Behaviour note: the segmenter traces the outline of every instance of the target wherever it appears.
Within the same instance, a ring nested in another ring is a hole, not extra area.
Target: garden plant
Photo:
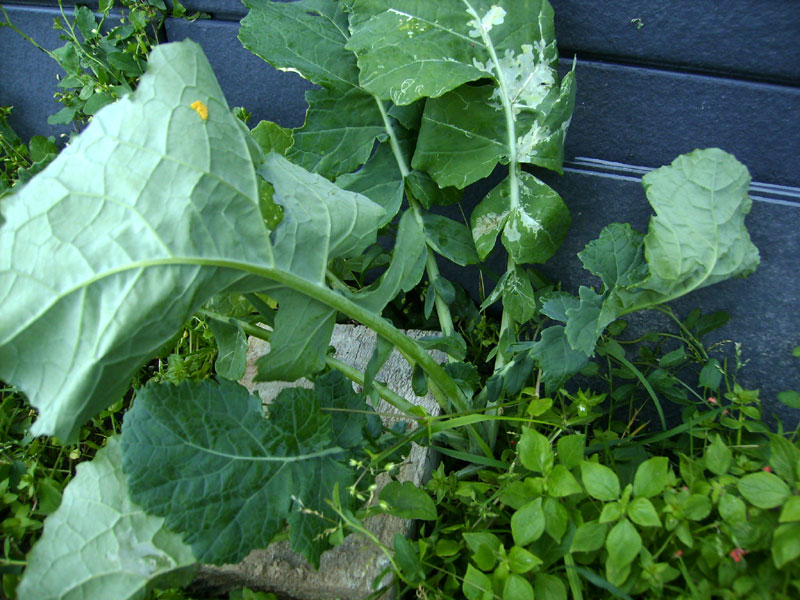
[[[743,222],[751,207],[748,170],[722,149],[699,149],[643,176],[644,196],[654,210],[647,233],[612,222],[580,254],[588,279],[575,296],[542,278],[531,266],[548,261],[568,234],[569,209],[558,193],[534,175],[536,167],[560,172],[576,91],[574,66],[560,78],[552,10],[546,0],[303,0],[291,3],[249,0],[239,36],[245,47],[278,69],[292,70],[312,82],[305,125],[291,131],[265,120],[248,129],[243,112],[231,110],[199,45],[189,41],[156,46],[134,90],[92,113],[87,126],[47,165],[0,200],[0,378],[22,392],[39,413],[29,433],[75,443],[85,423],[127,397],[121,433],[109,436],[92,460],[80,465],[32,550],[16,593],[18,598],[143,598],[153,590],[189,582],[198,563],[228,564],[283,538],[312,564],[375,511],[424,521],[416,541],[397,535],[386,554],[401,592],[430,597],[529,599],[616,597],[794,597],[800,590],[800,456],[796,435],[764,426],[758,393],[736,383],[742,350],[730,343],[708,349],[700,338],[725,319],[720,314],[675,316],[666,303],[699,288],[753,272],[760,259]],[[129,393],[142,368],[175,347],[195,317],[217,346],[216,362],[180,377],[180,365]],[[369,504],[374,476],[404,455],[412,442],[433,446],[446,457],[426,488],[393,484]],[[366,372],[356,372],[331,357],[328,346],[336,319],[349,319],[375,330],[379,340]],[[313,380],[313,389],[285,389],[267,408],[237,382],[243,375],[248,334],[269,339],[272,350],[257,361],[260,380]],[[435,396],[443,414],[434,417],[374,379],[393,348],[413,366],[414,391]],[[672,319],[677,331],[624,340],[625,315],[649,308]],[[487,291],[479,308],[439,270],[443,260],[474,271]],[[494,186],[461,223],[439,209],[460,202],[465,187],[488,180]],[[374,407],[379,397],[401,410],[414,427],[384,428]],[[417,341],[403,334],[402,327],[433,320],[439,333]],[[495,251],[507,255],[506,270],[495,277],[484,263]],[[427,353],[435,347],[450,357],[442,366]],[[680,407],[680,423],[669,422],[668,405]],[[797,391],[780,398],[798,409]]]

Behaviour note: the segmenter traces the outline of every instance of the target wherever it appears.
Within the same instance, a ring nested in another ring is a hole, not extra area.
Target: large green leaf
[[[485,258],[493,249],[498,235],[502,232],[502,243],[516,263],[544,263],[553,255],[564,239],[570,223],[569,211],[560,196],[551,188],[531,174],[521,173],[516,179],[517,201],[513,199],[509,177],[492,189],[473,211],[471,218],[473,236],[479,256]]]
[[[343,382],[328,381],[315,390],[296,388],[284,390],[269,407],[269,419],[265,418],[260,400],[232,382],[207,382],[176,385],[149,385],[142,390],[125,420],[122,439],[123,463],[133,498],[153,514],[164,516],[169,527],[182,533],[199,560],[218,564],[239,561],[254,548],[265,547],[288,520],[291,524],[292,547],[316,565],[326,543],[318,538],[336,517],[326,502],[333,496],[334,485],[343,490],[352,483],[352,472],[344,465],[349,453],[336,443],[355,444],[367,422],[367,403],[343,399]],[[322,411],[321,406],[357,406],[361,416],[337,422],[338,431],[333,430],[331,414]],[[349,504],[350,496],[342,493],[343,502]],[[327,378],[343,378],[336,371]]]
[[[192,573],[191,567],[196,561],[189,546],[183,543],[180,537],[166,529],[163,518],[149,515],[131,500],[121,466],[119,439],[111,438],[92,461],[78,466],[76,476],[66,487],[60,507],[46,520],[43,534],[28,556],[28,565],[17,591],[18,600],[143,600],[153,586],[163,587],[188,583]]]
[[[357,84],[358,74],[355,56],[345,48],[347,27],[347,20],[338,3],[333,0],[304,0],[286,3],[269,0],[243,0],[250,13],[241,21],[239,38],[244,47],[281,70],[296,72],[313,83],[347,89]]]
[[[271,235],[277,266],[321,287],[325,286],[328,261],[332,258],[357,256],[375,241],[377,229],[385,214],[382,208],[365,197],[339,188],[321,176],[310,173],[274,153],[267,156],[259,171],[274,187],[274,201],[285,208],[285,214],[279,226]],[[280,304],[271,341],[273,350],[258,360],[259,379],[292,381],[322,368],[335,321],[335,311],[312,297],[284,287],[270,292]]]
[[[731,155],[713,147],[680,156],[672,164],[648,173],[642,180],[647,196],[656,213],[651,219],[648,233],[644,236],[626,225],[612,224],[604,229],[597,240],[590,242],[580,256],[585,267],[603,280],[603,294],[599,295],[587,288],[581,288],[579,306],[572,302],[566,310],[567,322],[566,333],[571,347],[590,355],[605,327],[615,319],[628,313],[667,302],[695,290],[732,277],[749,275],[759,263],[758,251],[751,241],[743,220],[753,203],[748,195],[750,177],[746,168]]]
[[[36,434],[53,434],[65,441],[74,441],[79,425],[124,394],[136,369],[162,347],[206,299],[240,280],[244,273],[233,268],[238,264],[271,265],[273,261],[266,229],[258,208],[258,186],[246,134],[230,112],[212,72],[198,45],[188,41],[156,47],[136,92],[97,113],[89,126],[41,173],[1,204],[6,223],[0,229],[0,300],[5,315],[0,326],[0,379],[18,384],[41,414],[32,431]]]
[[[386,135],[385,125],[375,98],[357,88],[341,89],[323,88],[306,92],[308,109],[304,126],[294,131],[294,144],[287,154],[289,158],[306,168],[332,178],[352,171],[369,160],[376,138]]]
[[[302,0],[298,2],[282,3],[269,0],[246,0],[245,5],[251,10],[242,21],[239,37],[245,47],[277,68],[294,72],[323,87],[307,92],[306,97],[309,107],[304,126],[294,132],[294,144],[287,155],[305,168],[332,178],[353,171],[368,160],[376,137],[385,135],[385,124],[375,98],[359,86],[356,56],[344,47],[349,37],[347,18],[339,3],[332,0]]]

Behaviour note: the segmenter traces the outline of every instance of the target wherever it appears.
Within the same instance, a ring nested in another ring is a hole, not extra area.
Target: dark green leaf
[[[564,327],[554,326],[545,329],[542,333],[540,340],[535,343],[530,354],[538,363],[542,371],[542,379],[548,390],[555,390],[573,375],[581,370],[588,362],[588,357],[583,353],[572,349],[566,338]]]
[[[780,435],[774,434],[769,434],[770,446],[769,465],[773,468],[776,474],[791,485],[794,485],[797,479],[796,474],[798,467],[800,467],[800,448],[796,443],[794,444]]]
[[[565,508],[556,498],[549,497],[544,500],[543,507],[545,522],[545,532],[559,545],[566,531],[569,517]]]
[[[335,86],[343,91],[357,86],[358,72],[355,56],[345,48],[348,28],[347,19],[340,4],[331,0],[306,0],[298,2],[282,3],[259,0],[246,0],[245,5],[250,11],[242,21],[239,36],[244,47],[279,69],[290,69],[298,72],[309,81],[325,86]]]
[[[464,578],[462,586],[463,592],[467,600],[493,600],[494,597],[491,580],[483,573],[469,564]]]
[[[208,324],[217,344],[218,351],[215,368],[218,375],[230,380],[237,381],[243,377],[246,368],[248,340],[241,326],[241,322],[237,319],[222,320],[208,319]]]
[[[352,481],[352,473],[338,459],[346,457],[342,449],[331,445],[333,434],[331,416],[322,411],[316,394],[326,394],[325,386],[315,391],[295,388],[283,390],[269,407],[270,418],[266,420],[259,400],[242,387],[222,379],[218,384],[208,381],[179,385],[150,385],[139,391],[136,402],[125,418],[122,437],[123,463],[133,498],[151,514],[163,516],[168,526],[182,534],[200,561],[219,564],[239,561],[253,549],[265,547],[288,519],[292,547],[316,565],[325,546],[324,533],[337,518],[328,504],[337,485],[343,491]]]
[[[534,590],[530,583],[525,578],[511,572],[508,576],[503,587],[503,600],[533,600],[534,596]]]
[[[627,514],[630,519],[638,525],[646,527],[661,527],[661,522],[653,505],[647,498],[639,497],[631,501],[627,508]]]
[[[707,447],[704,456],[704,461],[706,468],[716,475],[723,475],[727,473],[730,467],[732,460],[732,452],[726,445],[718,434],[715,434],[712,441]]]
[[[425,234],[429,244],[439,254],[459,265],[477,264],[480,260],[475,249],[471,233],[466,226],[443,216],[427,213],[423,217]]]
[[[467,532],[462,534],[467,545],[473,554],[472,558],[480,569],[487,571],[494,568],[503,545],[499,538],[493,534],[488,532]]]
[[[585,435],[581,434],[570,435],[559,437],[557,444],[558,458],[561,464],[568,468],[578,467],[584,459],[586,439]]]
[[[285,156],[288,150],[294,144],[291,130],[282,127],[270,121],[262,120],[251,131],[252,136],[264,153],[275,152]]]
[[[527,550],[519,546],[514,545],[508,553],[509,566],[512,572],[520,574],[526,573],[532,569],[542,564],[543,561]]]
[[[412,388],[416,396],[421,397],[427,396],[428,388],[424,370],[420,366],[419,364],[415,364],[413,369],[412,376]]]
[[[519,458],[524,466],[532,471],[545,474],[549,473],[553,466],[554,454],[551,448],[549,440],[543,435],[531,428],[524,428],[518,446]]]
[[[403,199],[403,177],[388,142],[380,145],[362,168],[352,173],[343,174],[336,179],[336,184],[345,189],[363,194],[385,209],[386,213],[380,224],[382,226],[392,220],[397,214],[401,207]]]
[[[567,600],[567,590],[565,585],[561,579],[555,575],[543,573],[538,573],[534,581],[534,591],[536,600]]]
[[[562,464],[556,464],[553,468],[548,478],[548,493],[555,497],[563,497],[574,494],[583,492],[583,490],[578,482],[569,470]]]
[[[395,559],[401,571],[401,574],[410,585],[416,586],[422,583],[425,579],[425,572],[422,566],[418,552],[414,544],[408,540],[400,533],[396,533],[393,539],[393,546],[395,553]]]
[[[504,311],[517,323],[523,324],[531,320],[536,315],[536,302],[534,292],[529,278],[525,270],[518,266],[507,273],[509,275],[504,279],[502,287],[502,299]]]

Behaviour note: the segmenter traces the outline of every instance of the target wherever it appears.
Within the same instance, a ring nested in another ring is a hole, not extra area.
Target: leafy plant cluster
[[[173,342],[195,314],[207,321],[217,346],[214,380],[183,376],[184,357],[137,392],[121,431],[79,469],[28,558],[18,598],[61,598],[75,592],[129,599],[191,579],[196,562],[228,563],[286,536],[312,564],[350,528],[361,532],[370,477],[416,440],[468,464],[465,473],[512,467],[509,482],[490,481],[510,513],[497,529],[449,537],[450,556],[471,556],[464,572],[446,570],[466,597],[561,597],[561,575],[545,571],[562,559],[570,590],[580,598],[576,572],[625,593],[660,591],[671,581],[662,553],[643,542],[689,545],[691,520],[753,529],[754,511],[731,518],[714,509],[724,492],[751,503],[752,464],[707,467],[704,453],[695,481],[678,468],[690,494],[710,504],[709,513],[687,512],[680,478],[663,456],[648,457],[641,443],[628,472],[614,472],[620,436],[573,431],[607,398],[625,405],[641,384],[654,404],[666,439],[671,437],[660,400],[685,399],[671,368],[703,348],[695,342],[660,357],[658,368],[639,369],[605,330],[621,331],[620,316],[661,305],[695,289],[753,271],[759,258],[743,224],[751,205],[747,169],[720,149],[697,150],[642,178],[654,214],[646,234],[612,223],[579,255],[585,267],[603,283],[599,290],[584,286],[575,297],[542,280],[526,265],[547,261],[566,235],[570,213],[558,194],[529,171],[531,166],[559,171],[575,94],[574,69],[559,80],[551,8],[545,0],[502,2],[387,0],[305,0],[288,4],[251,0],[239,34],[244,46],[280,69],[296,71],[318,87],[307,93],[307,122],[294,131],[263,121],[250,131],[229,107],[199,46],[189,41],[155,47],[135,91],[97,111],[84,131],[42,171],[0,204],[0,300],[7,317],[0,326],[0,378],[20,387],[40,415],[29,431],[74,443],[84,423],[126,394],[133,377]],[[438,261],[477,266],[496,250],[507,253],[507,265],[480,307],[502,304],[502,317],[496,328],[477,312],[461,289],[441,275]],[[364,373],[329,357],[327,348],[336,318],[356,320],[378,333],[377,348]],[[315,388],[284,390],[266,409],[240,385],[248,334],[267,338],[273,349],[256,363],[261,380],[312,379]],[[436,419],[374,379],[394,347],[412,364],[415,393],[432,393],[444,412]],[[381,493],[382,505],[398,516],[430,518],[433,503],[422,489],[400,483]],[[401,296],[420,301],[424,318],[435,316],[442,334],[415,342],[386,318],[404,311]],[[397,536],[389,556],[402,581],[422,586],[425,545]],[[501,174],[464,224],[440,215],[436,208],[459,202],[464,187]],[[738,530],[722,539],[772,551],[772,567],[791,583],[795,546],[778,542],[755,540]],[[579,372],[639,382],[596,393],[562,391],[565,382]],[[385,429],[373,408],[378,396],[401,410],[420,427]],[[751,434],[752,394],[732,388],[732,422]],[[719,389],[724,368],[705,355],[700,388]],[[768,481],[782,501],[797,496],[793,481]],[[719,455],[732,445],[726,436],[700,438]],[[523,398],[533,407],[509,419],[504,412]],[[427,352],[435,347],[450,358],[441,366]],[[769,523],[776,508],[752,504]],[[572,549],[578,530],[591,541]],[[189,370],[210,375],[209,360]],[[537,546],[551,541],[554,562]],[[616,365],[605,374],[591,358]],[[390,250],[376,242],[381,235],[394,239]],[[708,570],[722,564],[703,554]]]
[[[800,587],[797,501],[800,452],[796,434],[772,433],[763,425],[758,392],[744,389],[735,382],[735,367],[718,370],[721,380],[710,388],[702,384],[705,368],[717,360],[700,359],[690,371],[666,365],[680,351],[691,348],[706,351],[687,327],[680,348],[651,360],[651,348],[640,348],[636,371],[650,363],[667,376],[690,390],[703,390],[707,395],[684,400],[682,423],[660,434],[643,431],[639,411],[610,413],[603,394],[582,390],[573,395],[561,389],[553,398],[524,393],[505,412],[518,423],[508,429],[509,444],[500,456],[506,465],[488,466],[476,474],[464,470],[447,473],[442,465],[425,488],[437,499],[439,511],[424,528],[404,571],[408,585],[422,587],[430,597],[505,598],[793,598]],[[621,381],[635,374],[614,368]]]

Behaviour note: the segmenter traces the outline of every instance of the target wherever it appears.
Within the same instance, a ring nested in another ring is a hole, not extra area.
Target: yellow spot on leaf
[[[206,105],[201,101],[197,100],[190,105],[193,110],[197,112],[197,113],[204,121],[208,119],[208,109]]]

